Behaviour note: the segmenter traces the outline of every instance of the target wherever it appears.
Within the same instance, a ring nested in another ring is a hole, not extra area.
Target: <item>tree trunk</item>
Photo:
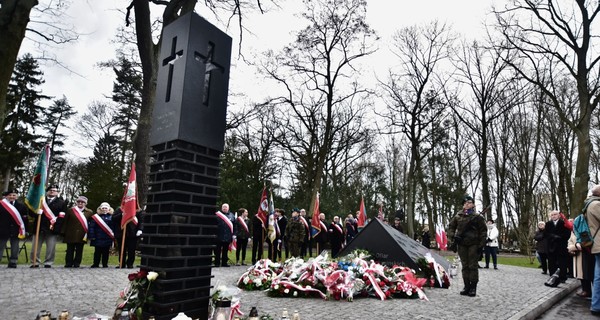
[[[2,127],[7,113],[7,109],[6,102],[8,87],[23,39],[24,39],[27,26],[30,20],[29,18],[32,8],[38,4],[38,0],[3,0],[0,9],[0,103],[0,127]]]

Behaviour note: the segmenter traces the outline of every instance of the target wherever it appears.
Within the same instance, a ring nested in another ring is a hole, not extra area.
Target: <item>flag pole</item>
[[[120,249],[119,264],[119,268],[122,268],[123,264],[124,245],[125,245],[126,232],[127,224],[130,222],[127,222],[122,228],[122,239]]]
[[[41,218],[42,218],[40,214],[38,214],[37,224],[36,229],[34,245],[34,249],[33,253],[32,262],[33,267],[35,268],[37,264],[37,255],[39,240],[39,235],[41,222]]]

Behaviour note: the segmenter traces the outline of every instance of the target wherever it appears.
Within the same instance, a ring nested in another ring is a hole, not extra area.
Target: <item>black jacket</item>
[[[552,220],[546,222],[544,232],[544,238],[546,238],[547,244],[548,253],[568,254],[567,245],[568,247],[568,241],[572,232],[568,229],[567,229],[562,219],[558,219],[556,223],[556,226]]]
[[[4,238],[17,237],[19,234],[19,225],[15,221],[10,213],[3,207],[5,206],[0,205],[0,238]],[[25,205],[19,201],[15,201],[14,206],[20,214],[26,227],[27,225],[27,216],[29,211]]]

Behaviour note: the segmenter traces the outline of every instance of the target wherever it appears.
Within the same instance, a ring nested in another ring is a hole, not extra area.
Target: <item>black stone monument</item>
[[[141,246],[142,267],[158,272],[159,276],[152,290],[155,300],[144,308],[144,317],[154,315],[157,320],[171,319],[181,311],[192,318],[207,319],[211,282],[211,268],[217,221],[215,213],[218,186],[219,156],[223,152],[231,49],[231,38],[195,13],[190,13],[182,16],[164,28],[159,65],[155,105],[150,143],[153,153],[150,171],[150,188],[144,224],[144,237]]]
[[[407,235],[399,231],[388,225],[384,224],[377,219],[372,219],[346,246],[339,252],[337,256],[344,256],[356,249],[363,249],[367,250],[374,255],[373,259],[387,265],[392,265],[396,264],[406,266],[416,270],[418,269],[417,260],[425,256],[425,254],[430,253],[437,263],[441,265],[445,270],[449,272],[450,263],[443,257],[425,247],[420,243],[414,240]]]

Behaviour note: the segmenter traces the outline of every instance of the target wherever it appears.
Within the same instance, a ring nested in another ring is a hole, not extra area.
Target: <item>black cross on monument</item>
[[[205,72],[203,92],[202,103],[206,106],[208,106],[210,89],[211,72],[216,69],[223,73],[224,67],[218,64],[213,61],[213,57],[215,46],[214,42],[208,42],[207,55],[205,56],[195,51],[194,53],[194,57],[196,61],[201,61],[205,63]]]
[[[169,65],[169,69],[167,83],[167,89],[165,97],[165,102],[169,102],[170,100],[171,91],[173,74],[174,66],[175,61],[180,58],[183,54],[183,50],[176,51],[177,37],[173,37],[172,42],[171,53],[168,57],[163,60],[162,67]]]

